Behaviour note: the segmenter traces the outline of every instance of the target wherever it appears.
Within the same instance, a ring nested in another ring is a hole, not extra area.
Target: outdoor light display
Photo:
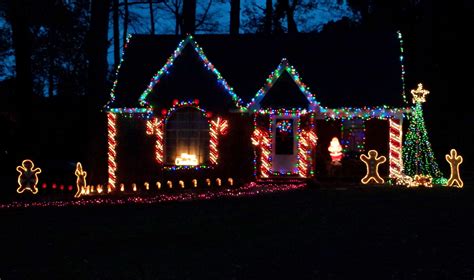
[[[75,174],[77,178],[76,181],[76,186],[77,190],[75,195],[74,196],[75,198],[79,198],[81,196],[82,192],[82,191],[87,185],[86,178],[87,174],[88,173],[83,170],[82,165],[79,161],[76,166]]]
[[[260,173],[259,171],[261,177],[265,178],[269,177],[270,173],[271,165],[271,142],[268,131],[260,130],[262,129],[255,128],[251,140],[252,144],[260,148]],[[255,153],[254,166],[254,175],[257,175],[257,156]]]
[[[405,73],[404,58],[404,51],[403,42],[404,44],[402,33],[399,31],[397,31],[400,47],[400,55],[399,60],[400,58],[401,74],[402,93],[402,97],[405,105],[406,104],[407,104],[406,92],[405,81],[405,77],[406,71]]]
[[[223,135],[227,134],[228,124],[228,122],[218,117],[215,121],[213,120],[211,121],[210,132],[210,163],[214,165],[218,163],[219,152],[218,151],[218,143],[219,135]]]
[[[181,153],[181,155],[176,157],[175,164],[177,165],[194,166],[198,165],[198,161],[196,155],[193,154]]]
[[[222,188],[206,191],[204,193],[194,192],[184,192],[172,194],[161,194],[149,197],[131,197],[119,198],[101,197],[86,199],[59,201],[60,200],[28,202],[15,202],[4,204],[0,204],[0,209],[18,209],[44,207],[81,207],[95,205],[116,205],[139,204],[152,204],[176,201],[208,200],[222,198],[233,198],[257,196],[265,194],[290,191],[294,190],[303,189],[306,185],[299,182],[290,182],[286,184],[278,184],[268,183],[263,186],[253,182],[251,182],[237,189],[232,189]]]
[[[263,178],[268,178],[271,174],[278,175],[296,175],[305,178],[315,175],[312,169],[312,151],[316,144],[317,138],[314,129],[314,116],[313,112],[319,110],[320,106],[313,95],[309,90],[308,86],[304,84],[294,67],[290,65],[286,59],[282,59],[281,63],[277,67],[268,77],[265,83],[247,106],[247,112],[254,112],[254,131],[252,137],[252,143],[260,149],[260,158],[257,158],[257,154],[255,151],[254,166],[254,176],[258,175]],[[260,103],[284,72],[288,74],[298,87],[300,91],[306,98],[308,102],[308,108],[281,108],[277,109],[269,108],[261,108]],[[272,152],[281,155],[291,155],[293,151],[293,141],[296,141],[296,164],[291,171],[285,172],[272,169]],[[306,116],[310,119],[308,127],[302,127],[301,122],[301,118]],[[260,118],[268,116],[265,120],[269,125],[257,125],[257,118]],[[280,144],[273,147],[273,140]],[[258,170],[257,164],[260,163],[260,170]],[[276,139],[273,139],[274,131],[276,135]],[[275,131],[273,129],[273,122],[275,126]]]
[[[426,101],[426,94],[427,96],[430,92],[428,90],[424,89],[422,83],[419,83],[416,90],[411,90],[411,93],[413,97],[412,101],[414,104],[427,102]]]
[[[330,156],[332,161],[331,163],[336,165],[340,165],[340,162],[343,156],[342,152],[342,148],[339,141],[337,137],[333,137],[328,148],[329,153],[330,151]]]
[[[347,154],[348,153],[353,152],[359,154],[363,152],[365,148],[365,120],[361,119],[341,119],[341,143],[343,147],[343,152]]]
[[[400,119],[389,119],[389,137],[390,135],[389,144],[389,174],[390,178],[397,178],[401,176],[403,171],[402,150],[402,127]]]
[[[203,65],[232,99],[237,109],[230,112],[249,113],[254,114],[254,124],[251,141],[254,146],[254,176],[261,178],[292,175],[307,178],[314,176],[315,170],[314,158],[318,139],[316,132],[325,133],[324,129],[319,130],[315,125],[315,117],[320,121],[341,120],[341,138],[334,137],[328,148],[332,167],[341,165],[342,157],[358,156],[367,166],[367,175],[361,180],[363,184],[374,183],[383,184],[384,180],[378,173],[378,167],[387,160],[373,149],[364,155],[366,147],[365,130],[368,119],[386,120],[389,126],[388,143],[389,182],[409,186],[425,186],[436,185],[443,181],[442,175],[435,160],[425,127],[421,105],[429,93],[420,82],[415,90],[411,90],[413,106],[407,100],[405,89],[405,74],[403,41],[402,34],[398,31],[398,37],[400,44],[400,57],[402,90],[401,94],[406,108],[394,108],[389,106],[328,108],[321,105],[301,78],[299,74],[286,58],[282,60],[248,104],[244,106],[241,100],[220,73],[209,60],[191,35],[182,40],[163,66],[154,75],[138,99],[139,108],[113,108],[117,87],[117,79],[113,84],[110,101],[106,106],[108,127],[108,190],[113,191],[117,182],[117,118],[122,116],[135,117],[146,124],[146,134],[153,137],[154,158],[162,170],[169,171],[215,169],[220,160],[219,142],[227,140],[220,137],[226,134],[229,127],[228,121],[200,107],[198,99],[187,101],[174,100],[172,107],[155,109],[147,100],[153,90],[165,76],[170,74],[176,60],[187,46],[195,51]],[[177,130],[171,125],[167,127],[170,118],[180,108],[191,107],[199,111],[207,122],[209,129],[204,148],[200,139],[197,145],[187,140],[188,136],[169,136]],[[308,101],[308,106],[299,108],[262,108],[261,102],[282,75],[288,74]],[[451,177],[445,184],[462,187],[463,183],[459,175],[459,167],[463,158],[452,153],[445,158],[451,166]],[[163,181],[164,186],[183,188],[197,187],[198,180],[188,181],[170,179]],[[202,185],[227,184],[224,176],[223,180],[212,178]],[[403,120],[406,116],[410,119],[406,135],[403,135]],[[123,60],[123,54],[120,64],[116,70],[117,77]],[[161,183],[157,182],[157,188],[161,189]],[[127,49],[129,37],[123,50]],[[234,181],[229,179],[228,183],[233,185]],[[320,147],[323,154],[326,147]],[[373,144],[373,140],[369,139],[369,144]],[[181,146],[193,147],[188,149]],[[207,141],[209,135],[209,147]]]
[[[321,112],[326,120],[337,119],[362,119],[366,120],[373,119],[389,119],[396,116],[400,116],[409,111],[409,109],[405,108],[392,108],[388,106],[381,106],[377,107],[365,107],[359,108],[347,107],[332,109],[321,107]]]
[[[298,150],[298,172],[301,177],[306,178],[313,176],[314,172],[311,167],[312,167],[312,151],[315,147],[317,142],[317,137],[315,132],[311,129],[312,130],[305,130],[300,133],[300,140]]]
[[[251,112],[257,112],[260,108],[260,103],[269,90],[280,77],[282,73],[287,72],[296,84],[302,93],[305,95],[309,102],[309,111],[312,111],[319,107],[319,103],[317,102],[315,98],[309,90],[309,87],[302,82],[299,75],[293,66],[292,67],[284,57],[281,62],[277,67],[275,71],[272,72],[266,80],[265,85],[258,91],[256,95],[247,106],[247,110]]]
[[[157,163],[162,164],[164,159],[164,141],[163,137],[164,133],[164,124],[163,120],[159,120],[158,118],[154,117],[153,119],[149,120],[147,120],[146,125],[146,131],[147,135],[152,135],[156,136],[155,147],[155,158],[157,162]]]
[[[27,159],[22,161],[22,164],[15,169],[20,173],[17,181],[19,186],[17,189],[17,193],[22,194],[26,189],[34,194],[38,192],[37,186],[38,182],[38,175],[42,172],[40,168],[35,168],[34,164],[32,160]]]
[[[138,118],[145,119],[150,119],[153,114],[153,109],[151,108],[109,108],[108,111],[109,112],[125,117],[131,118],[134,116]]]
[[[118,81],[118,75],[120,71],[121,66],[124,60],[124,55],[127,48],[129,44],[131,37],[132,39],[132,34],[129,34],[126,39],[126,42],[122,50],[120,61],[115,72],[115,78],[116,78],[112,86],[112,88],[110,94],[110,99],[108,103],[106,104],[105,108],[108,109],[109,109],[109,105],[115,101],[116,96],[115,92]]]
[[[439,169],[439,168],[432,150],[425,125],[423,116],[422,103],[426,101],[425,97],[428,91],[424,90],[421,84],[419,84],[417,90],[412,90],[413,100],[416,104],[412,110],[409,120],[410,123],[403,148],[403,164],[405,174],[413,177],[416,175],[428,175],[436,179],[444,177]]]
[[[455,149],[451,149],[450,154],[446,155],[445,156],[445,157],[448,162],[450,166],[450,178],[448,179],[447,186],[456,186],[460,188],[464,187],[463,186],[463,182],[460,177],[459,167],[463,160],[462,156],[458,155],[457,151]]]
[[[182,153],[176,157],[175,162],[176,166],[164,166],[164,170],[205,169],[209,169],[218,164],[219,150],[218,152],[219,136],[227,134],[228,128],[228,122],[220,117],[213,119],[209,117],[213,116],[198,106],[199,100],[196,99],[191,101],[184,101],[180,102],[175,100],[173,107],[167,112],[164,119],[164,123],[156,120],[147,121],[147,134],[152,134],[153,130],[157,136],[157,141],[155,147],[155,154],[157,155],[157,159],[160,159],[159,163],[163,163],[163,142],[164,144],[163,135],[164,127],[166,126],[169,119],[175,111],[181,108],[188,107],[194,108],[201,112],[202,116],[208,120],[210,137],[209,144],[209,158],[211,166],[205,165],[200,165],[196,157],[196,161],[192,157],[197,155],[190,155],[191,158],[186,158],[188,153],[185,153],[184,158]]]
[[[367,172],[366,176],[361,179],[362,184],[367,184],[371,181],[373,181],[378,184],[382,184],[385,182],[383,178],[379,175],[378,171],[379,165],[385,162],[386,158],[383,156],[378,157],[378,152],[375,150],[371,150],[368,152],[368,156],[364,154],[360,155],[360,159],[364,162],[366,166]]]
[[[139,99],[140,104],[143,106],[150,106],[146,100],[147,96],[151,93],[153,89],[159,82],[163,76],[167,75],[172,67],[175,60],[182,52],[183,50],[188,44],[191,45],[198,55],[205,68],[213,73],[217,79],[217,83],[222,86],[225,90],[231,97],[238,109],[239,108],[246,110],[242,105],[242,101],[235,93],[233,89],[222,76],[220,73],[208,59],[204,53],[202,49],[195,41],[192,35],[188,35],[185,39],[180,42],[177,48],[173,53],[168,59],[164,66],[156,72],[156,73],[152,78],[146,90],[142,94]]]
[[[116,159],[116,145],[117,147],[116,136],[117,132],[116,125],[117,117],[115,113],[107,113],[108,125],[108,184],[115,188],[116,182],[116,172],[117,168]]]
[[[411,185],[409,186],[412,187],[416,187],[420,186],[427,187],[432,187],[433,179],[430,175],[415,175]]]
[[[277,131],[281,133],[285,133],[288,134],[293,133],[293,123],[288,120],[284,119],[282,120],[278,120],[276,123]]]

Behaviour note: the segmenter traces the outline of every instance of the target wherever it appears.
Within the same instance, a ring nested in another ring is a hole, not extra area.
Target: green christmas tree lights
[[[426,101],[425,96],[430,92],[422,88],[424,87],[419,83],[417,89],[411,91],[415,105],[413,108],[409,121],[410,121],[403,148],[404,173],[409,176],[421,175],[430,176],[434,179],[441,179],[443,175],[440,170],[436,161],[428,136],[423,116],[422,103]]]

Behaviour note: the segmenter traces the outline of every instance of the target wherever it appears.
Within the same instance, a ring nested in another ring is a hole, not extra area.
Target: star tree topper
[[[419,83],[416,90],[411,90],[411,94],[413,95],[413,100],[412,98],[413,103],[422,103],[426,102],[425,96],[429,94],[431,92],[425,89],[424,90],[422,83]]]

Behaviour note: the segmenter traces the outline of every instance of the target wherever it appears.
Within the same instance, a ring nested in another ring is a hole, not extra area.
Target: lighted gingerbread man
[[[455,149],[451,149],[450,154],[445,156],[446,159],[450,165],[451,169],[451,174],[449,179],[447,183],[447,186],[454,186],[463,187],[463,182],[460,177],[459,170],[459,165],[463,162],[463,158],[457,154],[457,152]]]
[[[76,166],[75,174],[77,177],[76,183],[77,191],[75,195],[73,196],[77,198],[81,196],[81,192],[86,189],[86,184],[87,186],[86,180],[87,172],[83,170],[82,165],[79,161]]]
[[[366,176],[361,179],[362,184],[368,184],[371,180],[376,181],[374,182],[378,184],[382,184],[384,183],[384,179],[379,176],[378,171],[378,166],[386,161],[386,157],[382,156],[378,157],[378,152],[375,150],[370,150],[367,157],[364,153],[360,157],[360,158],[366,165],[367,169],[367,173]]]
[[[38,177],[37,175],[41,173],[41,169],[39,168],[34,168],[34,164],[31,160],[27,159],[22,161],[22,165],[17,167],[16,169],[20,174],[18,178],[18,182],[19,186],[17,190],[17,193],[22,193],[26,190],[28,190],[35,194],[39,191],[38,190],[36,186],[38,182]]]

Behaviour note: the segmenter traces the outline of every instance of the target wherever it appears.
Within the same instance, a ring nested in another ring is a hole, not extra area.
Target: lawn
[[[474,279],[474,191],[468,189],[366,189],[309,189],[238,198],[229,198],[152,204],[106,205],[54,208],[0,209],[1,224],[0,239],[0,279],[269,279],[273,278],[294,279],[363,279],[375,277],[379,279]]]

